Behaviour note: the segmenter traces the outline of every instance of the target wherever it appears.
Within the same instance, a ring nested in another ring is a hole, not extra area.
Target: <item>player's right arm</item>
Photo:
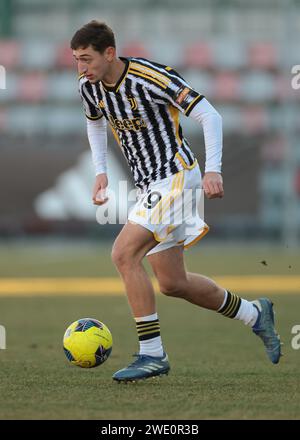
[[[92,121],[87,118],[87,131],[89,142],[91,148],[93,161],[96,175],[95,182],[93,189],[92,197],[93,203],[97,205],[101,205],[105,203],[108,199],[106,196],[106,189],[108,185],[107,170],[107,130],[106,121],[103,116],[100,120]]]
[[[95,103],[93,97],[91,86],[84,77],[79,78],[79,91],[83,105],[87,123],[87,134],[92,154],[92,158],[95,170],[96,177],[92,193],[92,199],[94,204],[101,205],[105,203],[108,199],[106,196],[106,189],[108,185],[107,172],[107,128],[106,121],[102,113]]]

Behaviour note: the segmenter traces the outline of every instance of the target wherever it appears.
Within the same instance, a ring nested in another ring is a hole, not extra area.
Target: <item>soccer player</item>
[[[181,222],[176,223],[169,220],[171,211],[178,212],[182,204],[184,191],[202,188],[209,199],[222,198],[224,194],[221,170],[222,144],[222,118],[204,96],[198,93],[172,68],[146,59],[117,57],[114,33],[105,23],[91,21],[76,32],[71,41],[71,47],[78,65],[79,77],[79,89],[87,121],[87,130],[96,176],[92,199],[97,206],[107,202],[106,189],[108,184],[106,159],[107,149],[107,122],[112,129],[131,170],[139,194],[138,201],[130,212],[128,220],[114,243],[112,254],[112,259],[123,280],[129,302],[136,325],[140,348],[135,360],[131,364],[115,373],[112,378],[118,381],[133,381],[169,373],[170,367],[168,357],[163,348],[153,286],[142,264],[143,257],[147,256],[163,294],[177,298],[182,298],[198,306],[218,312],[229,318],[239,320],[252,328],[253,332],[262,339],[268,356],[272,363],[278,363],[281,355],[281,343],[274,327],[273,305],[267,297],[250,302],[216,284],[213,280],[199,274],[186,272],[184,264],[184,249],[196,242],[208,231],[208,227],[198,213],[191,215],[191,208],[184,214]],[[205,173],[202,180],[198,164],[182,131],[179,121],[179,111],[203,126],[206,154]],[[192,197],[190,208],[195,205],[196,196]]]

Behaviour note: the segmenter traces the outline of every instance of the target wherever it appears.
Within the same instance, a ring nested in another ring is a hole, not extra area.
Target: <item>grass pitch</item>
[[[284,343],[284,355],[279,365],[273,365],[267,360],[262,342],[244,325],[179,300],[158,295],[157,300],[163,341],[170,358],[171,370],[169,376],[126,385],[113,382],[111,375],[132,360],[131,356],[138,348],[135,328],[125,296],[90,296],[84,293],[80,297],[0,297],[0,324],[5,326],[7,333],[7,349],[0,351],[0,419],[233,419],[298,419],[300,415],[300,394],[299,367],[300,351],[291,348],[291,328],[299,322],[299,296],[286,294],[272,295],[276,310],[277,327]],[[109,260],[109,248],[66,250],[59,253],[55,250],[31,249],[17,249],[12,247],[0,253],[1,277],[48,276],[112,276],[116,274]],[[188,267],[208,275],[239,274],[298,274],[298,255],[291,254],[278,256],[274,251],[250,251],[241,255],[238,250],[211,248],[204,251],[199,249],[189,253]],[[94,317],[106,323],[112,332],[114,340],[113,350],[109,359],[102,366],[89,370],[81,369],[68,363],[62,348],[63,333],[70,322],[83,317]],[[255,297],[250,293],[242,296],[251,299]],[[260,264],[261,260],[267,260],[267,266]]]

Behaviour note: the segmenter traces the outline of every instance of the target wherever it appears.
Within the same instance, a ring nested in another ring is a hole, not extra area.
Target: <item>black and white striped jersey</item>
[[[92,84],[82,75],[79,79],[79,89],[87,119],[95,120],[105,116],[126,158],[132,172],[136,187],[145,189],[151,183],[176,173],[182,169],[193,165],[195,159],[187,141],[183,136],[179,120],[179,111],[188,116],[193,108],[204,97],[198,93],[175,71],[171,68],[142,58],[120,58],[126,65],[124,72],[117,83],[112,88],[100,81],[96,84]]]

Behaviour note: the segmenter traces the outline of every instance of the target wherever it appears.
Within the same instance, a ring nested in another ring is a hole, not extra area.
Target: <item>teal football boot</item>
[[[147,355],[142,355],[138,354],[132,355],[137,357],[137,359],[127,367],[122,369],[118,371],[113,375],[113,379],[119,382],[130,382],[157,376],[164,375],[168,374],[170,367],[167,354],[165,352],[162,357],[155,357]]]
[[[280,338],[275,329],[274,324],[274,320],[273,303],[267,298],[259,298],[258,300],[252,301],[253,305],[257,308],[258,312],[258,317],[256,322],[252,328],[253,332],[262,339],[265,346],[266,352],[270,360],[273,364],[277,364],[279,362],[281,355],[281,345]]]

